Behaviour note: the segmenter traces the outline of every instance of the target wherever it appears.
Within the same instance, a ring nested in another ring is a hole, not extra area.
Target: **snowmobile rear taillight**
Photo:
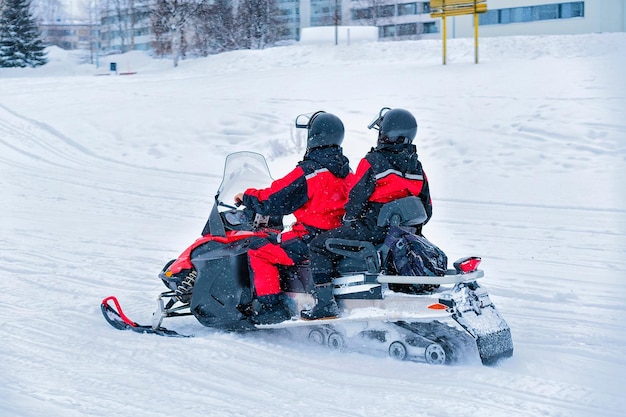
[[[463,273],[469,273],[477,270],[478,267],[481,262],[481,257],[469,257],[460,260],[454,263],[454,266],[457,271]]]

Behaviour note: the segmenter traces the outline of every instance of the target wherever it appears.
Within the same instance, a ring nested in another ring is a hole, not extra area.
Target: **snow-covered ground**
[[[35,69],[0,69],[0,266],[5,273],[0,285],[0,415],[5,416],[352,416],[472,417],[479,416],[619,417],[624,415],[626,378],[626,198],[626,33],[573,36],[492,38],[480,39],[480,64],[474,64],[472,40],[449,40],[447,66],[441,66],[441,41],[288,46],[260,51],[239,51],[183,62],[175,69],[169,60],[152,60],[138,53],[100,59],[101,68],[76,63],[72,55],[52,49],[50,65]],[[116,331],[103,320],[98,306],[104,297],[115,293],[133,320],[149,323],[156,295],[164,289],[157,276],[162,266],[198,237],[209,212],[227,153],[249,149],[267,155],[275,178],[287,172],[301,157],[302,134],[292,127],[296,115],[323,109],[341,117],[348,129],[344,146],[353,168],[375,141],[375,133],[365,128],[382,106],[404,107],[415,113],[420,126],[416,143],[431,184],[435,213],[424,233],[453,259],[466,255],[481,255],[486,276],[482,281],[513,331],[515,355],[494,368],[475,365],[433,366],[349,353],[337,353],[256,335],[225,334],[206,328],[190,317],[164,325],[196,337],[179,339]],[[103,76],[113,58],[119,71],[137,74]]]

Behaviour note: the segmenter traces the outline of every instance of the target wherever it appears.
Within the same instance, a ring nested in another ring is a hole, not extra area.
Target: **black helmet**
[[[341,120],[335,115],[322,111],[318,111],[309,117],[306,115],[299,115],[295,121],[296,128],[305,128],[308,130],[307,141],[307,150],[324,146],[334,145],[339,146],[342,144],[344,136],[344,126]]]
[[[415,117],[409,111],[402,109],[392,109],[385,107],[380,110],[378,117],[367,127],[379,130],[378,144],[411,144],[416,135],[418,126]]]

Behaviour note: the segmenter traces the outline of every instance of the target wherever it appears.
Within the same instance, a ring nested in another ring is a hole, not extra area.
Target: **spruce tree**
[[[35,67],[43,65],[47,63],[47,59],[43,44],[40,38],[40,33],[36,22],[31,13],[30,6],[30,0],[4,0],[0,13],[0,67]]]

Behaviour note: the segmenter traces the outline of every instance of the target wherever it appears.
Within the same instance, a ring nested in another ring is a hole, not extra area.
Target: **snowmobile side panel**
[[[267,233],[263,232],[241,231],[230,231],[223,236],[205,235],[197,239],[179,255],[177,259],[169,262],[163,269],[162,274],[169,273],[169,276],[177,274],[184,270],[193,268],[191,260],[199,251],[206,252],[219,248],[219,244],[226,244],[235,242],[241,240],[251,239],[255,237],[266,237]]]
[[[191,311],[200,323],[208,327],[229,330],[241,330],[252,329],[253,325],[249,323],[238,309],[239,304],[252,300],[248,267],[247,249],[251,242],[249,239],[238,241],[225,245],[221,249],[208,252],[195,257],[192,262],[198,273],[190,305]]]

